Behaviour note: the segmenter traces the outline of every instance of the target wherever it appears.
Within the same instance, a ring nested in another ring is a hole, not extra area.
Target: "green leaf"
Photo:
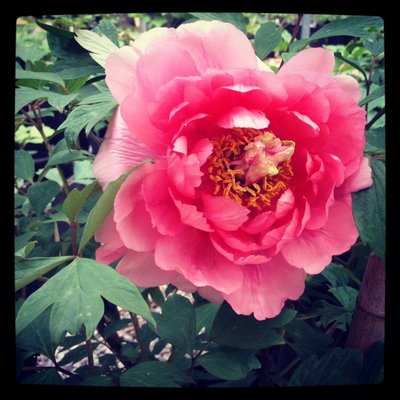
[[[17,316],[16,323],[17,334],[21,331],[46,309],[51,306],[50,329],[53,343],[58,343],[65,331],[75,334],[79,332],[84,324],[87,337],[92,335],[104,312],[104,305],[101,297],[127,310],[140,315],[155,327],[155,321],[146,303],[137,288],[128,279],[117,273],[114,269],[90,259],[78,258],[51,278],[25,301]]]
[[[23,145],[30,143],[38,144],[43,143],[43,139],[41,134],[35,126],[31,126],[21,125],[15,133],[15,142],[19,143]],[[46,137],[52,136],[55,130],[47,126],[42,124],[42,131]]]
[[[73,33],[67,30],[51,25],[42,23],[43,22],[37,21],[36,20],[37,25],[43,29],[47,32],[55,36],[68,39],[72,39],[75,35]]]
[[[344,349],[337,347],[324,354],[319,360],[315,354],[302,363],[298,367],[294,372],[289,381],[288,386],[312,386],[335,385],[345,385],[358,383],[357,376],[362,366],[363,358],[361,351],[354,349]]]
[[[275,330],[271,329],[268,320],[260,321],[251,316],[247,316],[237,315],[226,302],[221,305],[212,325],[210,336],[214,341],[223,345],[229,346],[241,349],[258,349],[265,348],[286,343],[285,341]]]
[[[38,72],[26,70],[16,70],[16,79],[30,79],[47,81],[56,83],[60,85],[64,85],[64,82],[62,78],[57,74],[53,72]]]
[[[118,34],[118,30],[116,28],[109,20],[103,19],[99,22],[99,23],[92,31],[97,33],[99,34],[103,34],[109,38],[116,46],[119,46]]]
[[[262,366],[252,351],[242,350],[226,347],[220,347],[215,349],[211,349],[208,353],[198,358],[196,362],[204,368],[210,373],[220,378],[228,380],[235,380],[245,378],[248,372],[254,369],[258,369]]]
[[[335,36],[352,36],[364,38],[372,37],[375,35],[367,30],[372,27],[379,27],[379,28],[383,26],[383,18],[376,16],[351,16],[344,19],[334,21],[330,23],[325,25],[311,36],[308,41],[312,41],[318,39]]]
[[[76,363],[85,358],[87,358],[87,347],[86,343],[79,346],[78,346],[71,350],[71,349],[65,352],[63,357],[59,362],[60,365],[64,365],[72,363]],[[91,343],[92,349],[94,350],[97,346],[99,344],[93,343]]]
[[[208,21],[217,20],[230,23],[234,25],[245,34],[247,33],[246,27],[246,23],[242,13],[235,13],[213,12],[197,12],[193,13],[188,13],[199,19]]]
[[[39,60],[43,58],[48,52],[48,51],[38,48],[37,45],[25,46],[18,46],[17,44],[16,49],[16,57],[18,57],[25,61],[29,61],[34,62]]]
[[[265,59],[267,55],[271,52],[278,46],[281,39],[281,31],[278,31],[274,22],[270,21],[261,25],[257,31],[255,36],[254,43],[254,48],[257,55],[261,60]]]
[[[189,383],[194,382],[182,371],[180,371],[171,364],[157,361],[145,361],[122,373],[120,377],[120,382],[121,386],[142,387],[180,387],[185,383]]]
[[[75,188],[71,191],[65,200],[63,204],[62,209],[65,214],[71,222],[71,223],[75,223],[78,215],[83,206],[89,197],[100,189],[99,185],[96,181],[85,187],[81,192]]]
[[[333,263],[331,263],[321,272],[322,276],[326,279],[327,279],[331,286],[335,287],[338,286],[343,286],[347,285],[348,281],[348,276],[343,267],[337,264]]]
[[[35,213],[39,215],[58,193],[59,193],[60,189],[59,185],[53,181],[46,181],[42,182],[37,182],[33,184],[28,188],[27,195],[29,199],[31,205]]]
[[[27,232],[23,234],[15,237],[14,249],[15,251],[16,252],[24,247],[28,242],[35,234],[35,232]]]
[[[321,316],[320,320],[324,328],[334,321],[338,321],[339,323],[338,328],[344,331],[346,331],[348,325],[350,325],[352,318],[352,312],[342,307],[337,306],[330,303],[324,300],[320,299],[315,301],[312,308],[313,312]]]
[[[75,31],[76,35],[75,39],[84,49],[88,50],[91,57],[100,65],[104,68],[107,59],[109,55],[118,50],[118,46],[114,43],[99,29],[98,32],[82,29],[76,29]]]
[[[286,333],[286,338],[287,342],[296,352],[300,357],[304,359],[314,354],[322,354],[326,352],[326,348],[333,342],[333,339],[317,329],[307,324],[308,322],[294,319],[285,327]]]
[[[25,384],[31,384],[54,385],[64,385],[64,381],[58,373],[55,368],[47,368],[41,372],[31,375],[23,380],[22,383]]]
[[[367,145],[369,145],[369,150],[372,152],[376,152],[380,150],[384,152],[385,152],[386,143],[385,134],[385,129],[384,127],[382,128],[371,129],[367,131],[366,132],[366,151],[367,149]]]
[[[382,39],[378,39],[375,37],[373,37],[372,40],[367,39],[363,41],[365,48],[371,52],[373,56],[377,57],[378,56],[384,51],[384,40]]]
[[[78,160],[86,160],[93,157],[91,153],[81,150],[70,150],[65,139],[62,139],[55,147],[52,154],[49,159],[46,165],[46,168],[52,166],[60,164],[67,163]]]
[[[65,121],[59,126],[58,130],[65,129],[65,137],[70,146],[75,145],[79,134],[83,128],[87,134],[88,134],[95,124],[104,119],[111,114],[111,112],[117,105],[117,103],[109,91],[106,93],[101,93],[93,95],[83,99],[79,105],[70,113]]]
[[[363,98],[359,103],[359,105],[360,107],[383,96],[385,95],[385,87],[386,86],[382,85],[375,90],[366,97]]]
[[[160,287],[153,287],[147,289],[149,294],[150,294],[152,299],[157,305],[161,306],[165,303],[165,299],[163,294],[159,288]]]
[[[217,304],[209,303],[195,308],[196,318],[196,331],[197,333],[204,327],[207,333],[209,334],[211,326],[220,306]]]
[[[21,259],[15,263],[15,292],[36,279],[50,271],[56,267],[72,259],[72,256],[63,256],[59,257],[38,257],[26,259]]]
[[[97,64],[81,63],[77,64],[75,60],[71,59],[60,59],[54,64],[52,68],[52,72],[56,72],[63,80],[76,79],[92,75],[104,73],[104,68]]]
[[[53,359],[55,351],[57,346],[51,343],[49,329],[50,308],[45,311],[36,318],[23,330],[16,336],[16,343],[18,348],[23,349],[44,355],[51,359]]]
[[[120,320],[113,321],[108,325],[107,325],[102,334],[102,336],[106,339],[116,332],[125,328],[131,323],[131,319],[122,319]]]
[[[192,354],[194,341],[196,334],[196,324],[194,308],[188,299],[179,295],[173,295],[167,299],[162,308],[162,314],[158,316],[157,321],[159,335],[164,339],[189,354]]]
[[[79,253],[81,253],[84,248],[95,233],[100,227],[111,211],[112,209],[115,197],[120,187],[124,182],[130,174],[146,162],[148,162],[151,160],[144,160],[143,162],[131,169],[116,180],[109,183],[106,189],[101,196],[95,206],[90,213],[82,235],[79,247]]]
[[[344,308],[349,311],[353,311],[355,308],[358,295],[358,291],[355,289],[349,286],[339,286],[329,289],[329,290],[335,297]]]
[[[15,151],[15,176],[22,179],[33,183],[33,177],[35,173],[34,161],[31,155],[27,151],[21,150],[17,150],[19,151]]]
[[[50,91],[44,90],[38,90],[30,88],[25,87],[23,88],[17,88],[15,91],[15,113],[28,104],[36,100],[41,99],[47,99],[50,105],[54,106],[56,108],[61,112],[63,108],[78,96],[78,93],[68,94],[62,94]]]
[[[26,200],[26,196],[21,195],[17,193],[14,193],[14,207],[15,209],[20,207],[24,204]]]
[[[353,212],[356,224],[360,234],[361,240],[369,244],[374,252],[381,258],[385,258],[385,232],[386,218],[385,201],[386,197],[385,184],[385,163],[371,158],[370,162],[372,170],[373,186],[352,194],[353,202]]]
[[[308,44],[309,40],[310,39],[298,39],[300,40],[295,40],[290,46],[290,52],[288,53],[284,53],[283,52],[282,57],[286,54],[290,54],[294,55]],[[285,62],[288,60],[284,60]]]

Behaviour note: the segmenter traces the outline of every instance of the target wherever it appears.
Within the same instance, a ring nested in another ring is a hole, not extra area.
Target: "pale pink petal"
[[[321,74],[331,74],[333,70],[335,62],[333,52],[327,50],[322,48],[309,48],[298,53],[287,62],[283,66],[277,75],[301,74],[311,72]]]
[[[340,193],[349,193],[356,192],[363,189],[370,187],[373,183],[371,175],[371,167],[369,166],[369,162],[367,157],[362,157],[359,168],[356,172],[346,179],[344,183],[340,188]]]
[[[246,208],[238,204],[232,199],[228,197],[220,196],[203,195],[202,197],[204,208],[203,212],[206,218],[219,228],[228,231],[232,231],[238,229],[242,224],[248,220],[248,215],[250,211]]]
[[[163,235],[174,236],[183,231],[184,227],[180,220],[180,214],[169,192],[166,182],[168,181],[168,177],[166,171],[156,171],[144,177],[142,184],[142,191],[147,211],[150,215],[153,226],[157,228],[158,232]]]
[[[176,278],[173,279],[170,283],[177,287],[178,289],[183,291],[187,293],[192,293],[196,291],[197,290],[197,286],[194,285],[189,281],[182,276],[183,275],[178,274]]]
[[[156,167],[152,164],[145,164],[141,167],[132,173],[121,186],[115,198],[114,205],[114,219],[116,223],[116,228],[124,245],[128,248],[137,251],[150,251],[154,249],[155,243],[160,235],[152,225],[151,218],[146,208],[140,189],[143,178],[155,170]]]
[[[149,159],[156,158],[157,154],[152,151],[145,145],[138,140],[126,125],[121,116],[120,111],[118,107],[109,125],[105,138],[93,163],[93,173],[96,178],[104,190],[110,181],[115,180],[130,169],[144,160]]]
[[[139,55],[135,49],[129,46],[125,46],[113,52],[107,59],[105,68],[106,76],[106,82],[112,94],[119,104],[121,104],[126,96],[133,91],[134,91],[137,84],[136,77],[136,65]]]
[[[155,265],[154,258],[154,252],[137,252],[128,250],[116,267],[117,272],[126,277],[139,287],[154,287],[168,283],[176,277],[177,273],[173,271],[166,271],[159,268]]]
[[[294,206],[295,202],[295,198],[293,193],[291,189],[286,189],[280,196],[278,200],[276,205],[275,216],[278,219],[283,217],[288,214],[288,212],[292,210]]]
[[[289,242],[282,248],[281,253],[287,261],[292,265],[303,269],[310,274],[316,274],[321,272],[331,261],[333,255],[339,255],[350,249],[358,237],[358,232],[355,225],[351,207],[340,201],[336,201],[329,209],[329,216],[327,222],[322,228],[315,230],[305,229],[300,237],[294,239]]]
[[[257,68],[257,59],[252,46],[250,42],[244,34],[231,24],[215,20],[213,21],[197,21],[193,23],[180,25],[177,30],[180,45],[189,52],[194,60],[199,71],[203,72],[208,68],[228,69],[239,68]]]
[[[222,295],[225,299],[238,314],[249,315],[253,313],[255,318],[262,321],[266,318],[272,318],[278,315],[284,306],[286,299],[296,300],[300,297],[304,290],[305,284],[305,274],[303,270],[293,267],[286,262],[279,254],[267,263],[258,265],[250,265],[243,269],[244,273],[244,279],[243,284],[239,289],[232,293]]]
[[[99,229],[96,231],[95,238],[96,241],[102,244],[99,248],[96,249],[96,259],[97,261],[105,264],[109,264],[115,261],[123,255],[127,249],[123,244],[116,229],[114,220],[113,218],[114,212],[111,212],[109,216],[105,220]]]
[[[229,261],[215,250],[209,239],[208,234],[189,227],[184,232],[177,236],[173,237],[163,236],[157,242],[155,252],[155,256],[156,264],[161,268],[167,270],[174,270],[180,273],[193,284],[197,286],[210,286],[219,291],[226,293],[230,293],[237,289],[242,283],[243,273],[241,267]]]
[[[343,74],[344,75],[339,75],[334,77],[334,80],[337,82],[344,93],[358,103],[361,97],[361,93],[358,82],[356,79],[349,75]]]
[[[237,127],[246,128],[262,129],[267,128],[269,124],[269,120],[266,118],[264,113],[258,110],[249,110],[243,107],[235,107],[227,113],[223,115],[217,122],[217,126],[228,129]]]
[[[244,231],[250,234],[256,234],[264,231],[270,228],[276,220],[274,211],[266,211],[258,214],[256,218],[251,218],[243,224],[244,225],[240,228]]]

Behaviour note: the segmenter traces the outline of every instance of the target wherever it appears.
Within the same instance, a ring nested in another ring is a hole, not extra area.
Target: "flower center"
[[[246,129],[236,128],[227,133],[210,139],[213,145],[213,153],[207,158],[207,169],[209,178],[214,187],[214,195],[222,194],[233,199],[239,204],[261,210],[270,205],[273,198],[274,198],[288,188],[288,183],[293,175],[290,161],[295,149],[295,142],[288,140],[282,141],[271,132],[247,128]]]

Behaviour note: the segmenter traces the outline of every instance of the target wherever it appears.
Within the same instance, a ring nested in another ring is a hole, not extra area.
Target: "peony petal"
[[[269,124],[269,120],[266,118],[264,113],[258,110],[249,110],[243,107],[235,107],[227,113],[223,115],[217,122],[217,125],[223,128],[229,129],[234,128],[246,128],[263,129],[267,128]]]
[[[121,116],[119,107],[114,114],[106,133],[105,139],[101,146],[93,164],[93,173],[96,178],[104,190],[110,181],[115,180],[130,169],[141,162],[146,159],[156,158],[157,154],[152,151],[145,145],[136,138],[126,125]]]
[[[333,52],[327,50],[322,48],[309,48],[298,53],[282,66],[278,73],[279,76],[294,74],[301,74],[311,72],[321,74],[331,74],[333,70],[335,62]]]
[[[184,232],[174,237],[163,236],[157,242],[155,252],[155,256],[156,264],[161,268],[167,270],[174,270],[180,273],[193,284],[197,286],[210,286],[219,291],[226,293],[230,293],[239,288],[242,283],[243,273],[241,267],[229,261],[215,250],[210,241],[207,233],[191,228],[187,228]]]
[[[340,201],[336,201],[329,210],[329,216],[327,222],[322,228],[315,230],[305,229],[300,237],[294,239],[289,242],[282,248],[281,253],[286,260],[292,265],[303,269],[310,274],[316,274],[321,272],[331,261],[333,255],[341,254],[348,250],[354,243],[359,235],[355,225],[351,207]]]
[[[367,157],[362,157],[358,170],[345,180],[344,184],[340,188],[340,193],[352,193],[370,187],[373,183],[371,173],[371,168]]]
[[[203,212],[206,218],[219,228],[228,231],[233,231],[239,228],[242,224],[248,220],[248,215],[250,211],[246,208],[238,204],[232,199],[228,197],[220,196],[203,195],[202,197],[204,208]]]
[[[213,303],[217,304],[221,304],[224,300],[224,299],[221,293],[213,288],[209,286],[204,286],[206,287],[202,287],[198,288],[198,292],[200,296]]]
[[[355,78],[351,77],[353,76],[342,74],[344,75],[339,75],[334,77],[333,79],[338,83],[342,91],[348,96],[358,103],[361,97],[361,93],[358,82]]]
[[[107,59],[105,68],[106,76],[106,82],[112,94],[119,104],[121,104],[126,96],[130,93],[134,91],[137,84],[136,77],[136,64],[140,54],[133,48],[129,46],[124,46],[111,54]]]
[[[156,167],[154,164],[145,164],[136,171],[131,174],[121,186],[115,198],[114,205],[114,219],[116,223],[116,228],[124,245],[128,248],[137,251],[150,251],[154,249],[155,243],[160,236],[156,229],[154,229],[151,222],[151,218],[146,208],[145,203],[141,195],[140,186],[144,177],[154,171]]]
[[[243,33],[231,24],[215,20],[213,21],[197,21],[193,23],[180,25],[177,29],[177,33],[180,45],[190,53],[200,72],[204,72],[208,68],[226,69],[241,68],[257,69],[257,59],[250,42]]]
[[[285,300],[289,299],[296,300],[300,297],[304,290],[305,284],[305,273],[300,269],[293,267],[286,262],[279,254],[267,263],[256,265],[250,265],[243,268],[244,274],[244,279],[243,284],[239,289],[232,293],[222,295],[225,299],[238,314],[249,315],[253,313],[255,318],[262,321],[266,318],[272,318],[279,314],[283,307]]]
[[[178,274],[176,278],[171,281],[171,285],[172,284],[178,288],[178,289],[183,291],[187,293],[192,293],[196,291],[197,290],[197,286],[194,285],[182,276],[183,275]]]
[[[168,283],[176,277],[177,273],[173,271],[166,271],[157,267],[154,261],[154,252],[142,252],[128,251],[116,267],[117,272],[126,277],[139,287],[154,287]]]
[[[184,228],[184,226],[180,220],[180,214],[168,190],[168,177],[166,171],[156,171],[144,177],[142,184],[142,191],[147,210],[150,214],[152,223],[157,229],[160,234],[165,235],[174,236],[181,232]]]
[[[121,257],[125,253],[127,249],[123,244],[116,229],[115,224],[113,217],[115,212],[112,212],[105,220],[101,226],[97,231],[95,235],[95,240],[103,244],[100,247],[96,249],[96,259],[97,261],[105,264],[109,264],[115,261]]]

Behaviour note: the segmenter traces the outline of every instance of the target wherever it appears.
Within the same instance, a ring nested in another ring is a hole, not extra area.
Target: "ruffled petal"
[[[229,294],[222,294],[225,299],[238,314],[249,315],[253,313],[255,318],[262,321],[266,318],[272,318],[279,314],[284,305],[286,299],[296,300],[300,297],[304,290],[305,284],[305,274],[303,270],[293,267],[286,262],[282,257],[278,255],[265,264],[255,265],[250,265],[243,268],[244,274],[243,285],[237,290]]]

